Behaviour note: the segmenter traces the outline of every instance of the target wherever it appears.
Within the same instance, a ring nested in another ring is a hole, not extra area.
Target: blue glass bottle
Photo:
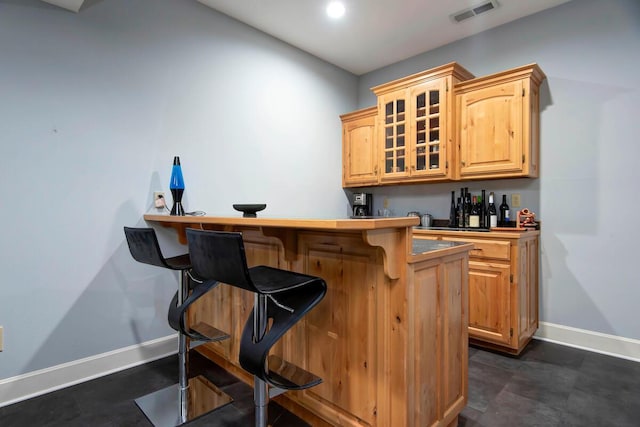
[[[173,199],[174,203],[170,213],[170,215],[183,216],[186,214],[185,213],[181,202],[184,190],[184,182],[182,174],[179,156],[175,156],[173,162],[171,177],[169,186]]]

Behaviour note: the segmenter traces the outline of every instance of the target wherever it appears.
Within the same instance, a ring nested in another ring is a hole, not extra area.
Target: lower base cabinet
[[[473,344],[511,354],[518,355],[530,341],[538,327],[538,251],[539,231],[507,232],[473,232],[414,230],[414,238],[469,242],[474,244],[474,249],[470,251],[469,272],[469,340]]]

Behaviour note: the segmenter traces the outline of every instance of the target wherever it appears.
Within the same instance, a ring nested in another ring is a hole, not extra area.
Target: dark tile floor
[[[469,358],[469,396],[468,403],[461,415],[458,427],[538,426],[543,427],[561,426],[566,427],[640,427],[640,363],[542,341],[533,340],[518,358],[506,356],[470,347]]]
[[[582,427],[640,427],[640,363],[624,360],[546,342],[533,340],[518,359],[475,348],[470,348],[469,379],[469,400],[459,419],[459,427],[571,426]],[[47,426],[151,426],[134,402],[133,399],[177,382],[177,358],[173,356],[12,405],[0,409],[0,427]],[[190,359],[202,374],[210,378],[235,399],[233,403],[191,422],[189,426],[251,426],[253,419],[252,390],[223,371],[201,359],[195,352]],[[308,425],[271,401],[269,411],[270,425],[294,427]]]

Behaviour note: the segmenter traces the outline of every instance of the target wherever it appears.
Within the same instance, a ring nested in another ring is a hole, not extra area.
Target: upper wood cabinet
[[[454,99],[453,86],[461,81],[473,78],[471,73],[456,63],[451,63],[371,88],[378,98],[377,111],[377,143],[379,147],[379,184],[434,181],[451,179],[452,175],[450,165],[454,158]]]
[[[342,184],[344,188],[351,187],[378,185],[378,152],[379,148],[376,141],[375,127],[377,110],[375,106],[339,116],[342,120],[343,140],[342,154],[343,158]]]
[[[539,177],[539,86],[546,77],[536,63],[477,78],[457,63],[447,64],[371,88],[377,97],[377,106],[342,115],[343,131],[343,187],[354,187],[409,183],[523,177]]]
[[[458,137],[459,156],[454,174],[455,179],[481,179],[523,177],[538,177],[539,139],[539,86],[546,76],[536,64],[532,64],[456,84],[456,106],[459,132]]]

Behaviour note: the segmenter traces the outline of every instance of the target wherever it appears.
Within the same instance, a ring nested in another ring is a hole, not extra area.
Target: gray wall
[[[186,189],[184,202],[187,210],[203,210],[211,214],[238,215],[230,205],[239,202],[267,202],[265,215],[282,216],[343,216],[348,202],[341,188],[341,131],[339,114],[356,109],[357,77],[217,13],[193,0],[112,0],[97,2],[77,15],[34,0],[10,2],[0,2],[0,179],[2,186],[0,221],[3,226],[0,263],[3,279],[0,288],[0,325],[5,326],[5,351],[0,353],[1,379],[170,335],[165,314],[178,277],[165,271],[135,263],[127,251],[122,226],[144,225],[142,215],[151,208],[153,190],[167,191],[173,155],[181,156]],[[169,255],[180,251],[173,232],[161,228],[161,242]]]
[[[640,322],[636,321],[640,292],[637,258],[640,233],[635,225],[635,214],[640,208],[637,184],[640,180],[638,136],[640,132],[640,3],[636,0],[575,0],[560,6],[494,29],[362,76],[359,81],[359,107],[374,105],[376,100],[369,88],[387,81],[455,60],[478,76],[534,62],[539,64],[548,77],[541,90],[541,175],[539,179],[475,182],[468,183],[471,190],[490,189],[499,194],[517,192],[522,193],[522,204],[536,212],[542,221],[540,313],[542,321],[640,340]],[[430,211],[442,219],[448,216],[450,190],[459,189],[460,185],[436,184],[395,188],[383,187],[374,190],[374,204],[379,208],[385,196],[396,213],[405,215],[408,210]]]

